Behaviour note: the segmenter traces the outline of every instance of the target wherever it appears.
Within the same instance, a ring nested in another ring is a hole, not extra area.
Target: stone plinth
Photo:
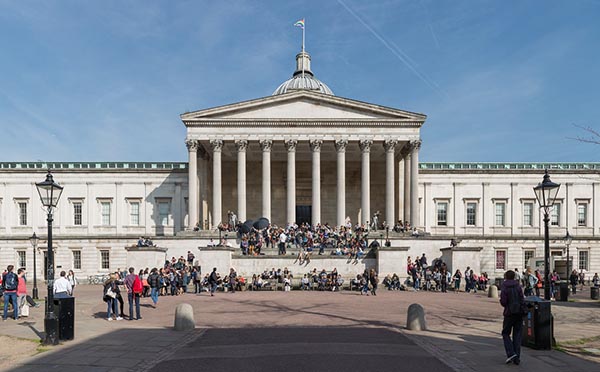
[[[427,330],[427,326],[425,318],[424,308],[419,304],[411,304],[408,309],[407,318],[407,329],[414,330],[418,331]]]

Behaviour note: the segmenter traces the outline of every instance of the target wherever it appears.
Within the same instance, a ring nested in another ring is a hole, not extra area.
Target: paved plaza
[[[157,309],[150,307],[150,299],[143,299],[141,321],[106,321],[106,306],[101,300],[101,286],[78,286],[77,290],[75,339],[33,356],[20,355],[8,365],[4,358],[3,370],[13,370],[18,363],[20,371],[166,371],[192,367],[216,371],[263,371],[267,368],[292,371],[320,370],[339,371],[406,371],[423,369],[440,371],[504,371],[508,369],[534,371],[553,369],[568,371],[591,371],[600,368],[597,363],[561,351],[539,351],[523,348],[521,366],[506,366],[500,335],[501,309],[496,299],[487,298],[484,294],[379,291],[377,296],[362,296],[355,292],[346,291],[339,293],[311,291],[219,293],[215,296],[187,294],[175,297],[160,297]],[[588,288],[573,298],[577,302],[553,303],[555,334],[558,343],[600,336],[600,303],[589,300]],[[36,339],[36,332],[43,332],[43,308],[33,309],[27,321],[9,321],[2,323],[1,334],[16,339]],[[175,306],[183,301],[194,307],[196,330],[188,332],[176,332],[172,330]],[[425,308],[429,329],[423,333],[405,330],[407,308],[412,303],[420,303]]]

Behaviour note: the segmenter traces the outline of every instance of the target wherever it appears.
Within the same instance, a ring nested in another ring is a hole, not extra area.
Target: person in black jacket
[[[216,291],[218,284],[218,279],[217,268],[213,268],[213,270],[209,277],[210,292],[211,296],[214,296],[214,292]]]
[[[107,301],[107,321],[112,321],[113,320],[111,312],[115,314],[116,320],[122,320],[123,318],[119,315],[117,303],[117,298],[120,294],[117,275],[113,273],[108,280],[104,283],[103,294],[103,298],[106,303]]]
[[[510,270],[505,273],[501,289],[500,303],[504,308],[503,313],[504,319],[502,329],[502,335],[507,358],[505,364],[513,363],[517,365],[520,364],[520,349],[522,336],[524,299],[523,291],[520,285],[519,281],[515,280],[515,272]]]
[[[158,296],[160,288],[160,280],[157,268],[153,268],[150,273],[147,280],[148,280],[148,284],[151,288],[151,292],[150,296],[153,302],[153,305],[155,308],[158,302]]]

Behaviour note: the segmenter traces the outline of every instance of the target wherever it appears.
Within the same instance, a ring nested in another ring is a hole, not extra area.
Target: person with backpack
[[[519,366],[520,362],[520,349],[522,338],[523,316],[526,315],[526,308],[523,291],[519,283],[515,278],[515,272],[510,270],[505,273],[501,289],[500,303],[504,308],[503,313],[504,319],[502,329],[502,335],[507,358],[505,364],[513,363]]]
[[[535,287],[536,287],[538,281],[537,277],[533,274],[531,267],[528,267],[526,271],[524,279],[525,281],[525,291],[524,295],[527,296],[533,296],[533,292]]]
[[[133,313],[133,305],[135,301],[135,305],[136,315],[135,320],[141,320],[140,311],[140,297],[143,291],[143,285],[140,277],[134,273],[134,268],[130,266],[129,270],[129,274],[125,277],[124,282],[127,289],[129,308],[129,321],[134,320]]]
[[[2,276],[2,286],[4,294],[4,307],[3,320],[6,321],[7,320],[8,306],[9,302],[12,303],[13,309],[14,309],[13,314],[15,320],[19,319],[18,318],[18,311],[19,307],[17,301],[18,277],[13,271],[15,267],[12,265],[8,265],[7,270]]]
[[[158,298],[161,285],[160,282],[160,276],[157,268],[153,268],[148,276],[148,277],[147,281],[150,288],[150,296],[153,302],[153,306],[155,309],[158,302]]]
[[[210,295],[213,296],[214,296],[214,292],[216,291],[218,284],[218,279],[217,268],[213,268],[213,270],[208,279],[208,280],[210,287]]]

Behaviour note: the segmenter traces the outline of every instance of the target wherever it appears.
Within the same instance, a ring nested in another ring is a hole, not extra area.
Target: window
[[[578,250],[578,269],[581,270],[589,270],[589,251],[587,250]]]
[[[523,226],[533,226],[533,203],[529,202],[527,202],[523,204]]]
[[[81,269],[81,250],[74,250],[72,251],[73,255],[73,268],[78,270]]]
[[[110,251],[108,250],[102,250],[100,251],[101,257],[101,269],[105,269],[106,270],[110,269]]]
[[[81,226],[82,224],[82,202],[78,201],[79,202],[73,202],[73,224],[76,226]]]
[[[134,226],[138,226],[140,223],[140,202],[136,201],[132,201],[131,203],[130,201],[130,224]]]
[[[437,205],[437,225],[440,226],[447,226],[447,215],[448,203],[446,202],[438,202]]]
[[[495,269],[498,270],[506,270],[506,250],[496,250],[495,253]]]
[[[506,203],[504,202],[497,202],[495,205],[495,225],[498,226],[505,226],[505,219]]]
[[[560,226],[561,203],[555,203],[551,211],[551,226]]]
[[[473,202],[469,202],[468,204],[467,202],[467,216],[466,225],[469,226],[476,226],[477,208],[477,203]]]
[[[26,226],[27,224],[28,219],[27,210],[27,202],[18,202],[19,218],[19,225],[22,226]]]
[[[534,257],[535,257],[535,250],[524,250],[523,254],[524,260],[523,268],[525,269],[526,268],[529,266],[529,260]]]
[[[577,226],[587,226],[587,203],[580,203],[578,204],[577,205]]]
[[[101,225],[106,226],[110,226],[111,222],[111,203],[107,201],[103,202],[101,202]]]
[[[26,251],[17,251],[18,258],[17,263],[17,268],[26,268]]]
[[[161,225],[165,226],[169,224],[170,204],[170,202],[166,201],[160,201],[162,202],[158,202],[158,223]]]

